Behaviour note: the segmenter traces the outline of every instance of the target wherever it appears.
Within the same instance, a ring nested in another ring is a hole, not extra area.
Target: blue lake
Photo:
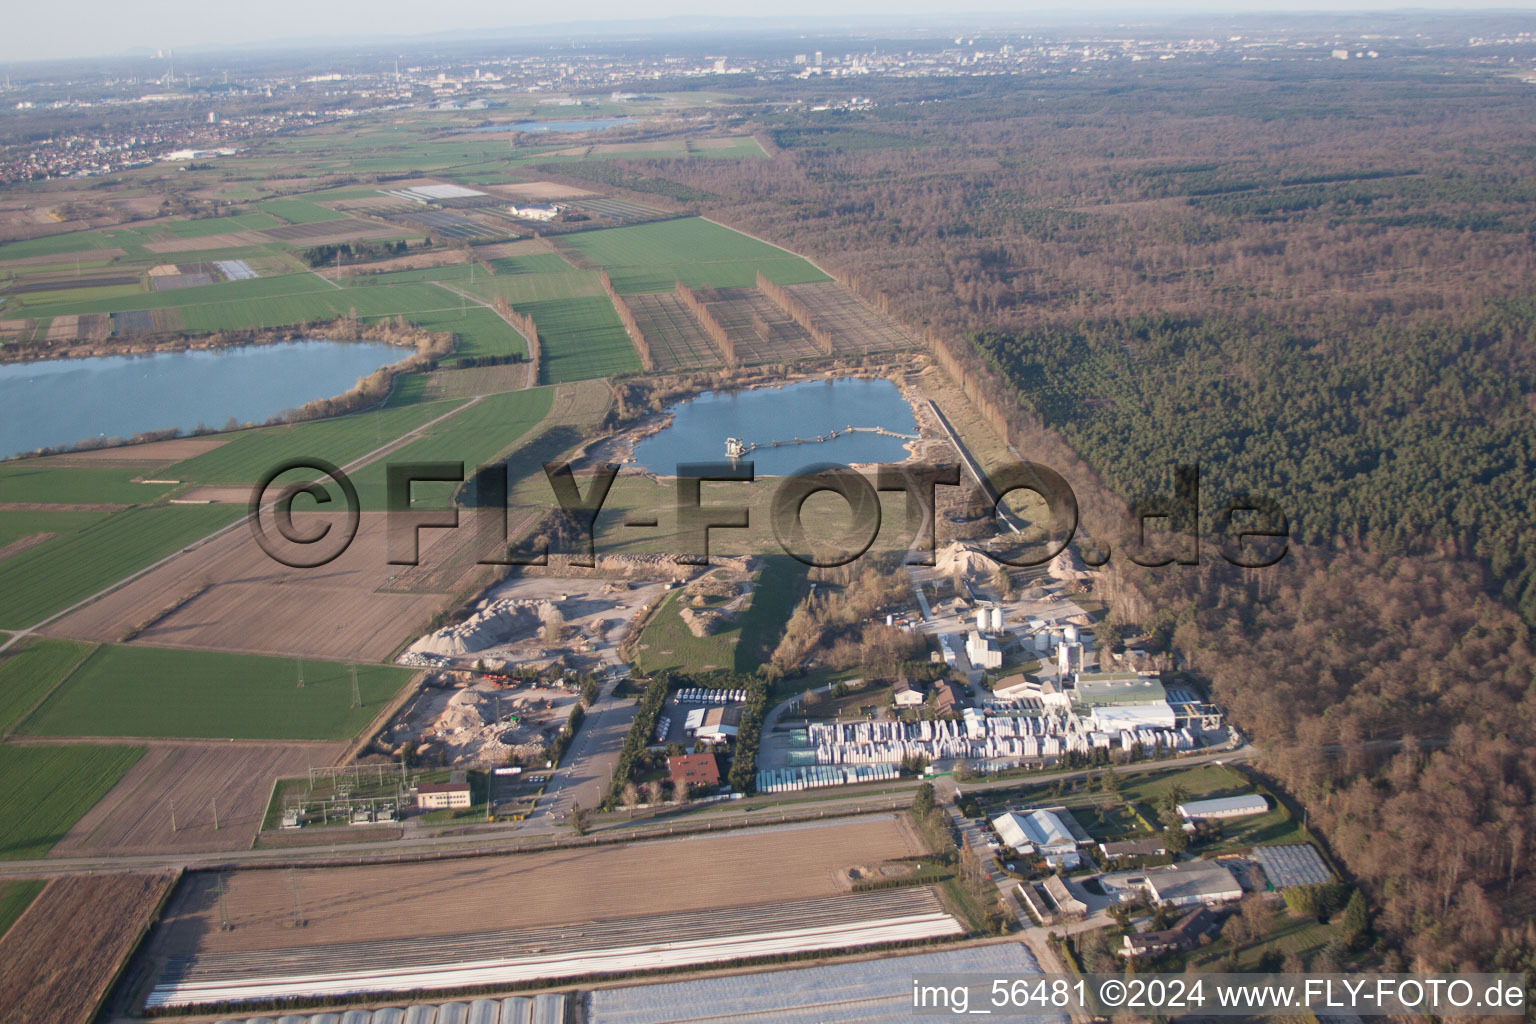
[[[772,446],[772,442],[819,437],[851,426],[861,428],[880,427],[901,435],[916,435],[919,429],[910,406],[891,380],[841,379],[803,382],[783,387],[727,392],[708,392],[670,408],[674,418],[667,427],[635,444],[636,462],[657,475],[675,476],[677,463],[725,460],[725,439],[731,436],[758,447],[741,458],[754,462],[756,476],[786,476],[814,463],[895,463],[907,458],[906,439],[862,431],[847,433],[823,442]]]
[[[207,350],[42,361],[0,365],[0,457],[97,438],[128,438],[147,431],[204,426],[222,428],[231,417],[241,423],[263,421],[283,411],[348,391],[361,379],[383,366],[410,357],[412,349],[379,343],[344,343],[308,340]]]
[[[460,132],[513,131],[535,133],[575,133],[605,129],[635,122],[636,118],[622,117],[623,118],[534,121],[524,121],[508,124],[491,125],[470,129],[465,129]]]

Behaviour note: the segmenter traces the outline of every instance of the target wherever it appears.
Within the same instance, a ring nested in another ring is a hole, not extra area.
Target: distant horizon
[[[1069,11],[983,5],[962,11],[935,13],[930,6],[905,0],[876,4],[863,0],[844,0],[833,8],[792,6],[772,16],[728,15],[686,7],[681,0],[668,0],[664,8],[636,16],[633,7],[610,0],[577,0],[562,19],[505,23],[506,8],[480,0],[471,0],[455,9],[453,20],[436,22],[427,33],[405,28],[420,18],[420,6],[396,0],[344,0],[318,7],[293,0],[273,0],[259,9],[260,21],[250,22],[252,7],[235,12],[182,0],[156,0],[133,7],[90,0],[66,9],[34,6],[19,11],[0,48],[0,64],[13,65],[97,59],[153,59],[157,53],[181,52],[191,57],[243,49],[260,53],[283,47],[314,49],[355,46],[401,46],[462,42],[470,32],[486,41],[514,40],[521,33],[539,39],[575,33],[593,39],[650,31],[684,35],[739,28],[753,34],[870,30],[886,24],[893,30],[973,31],[1035,23],[1052,28],[1107,19],[1170,20],[1204,16],[1251,19],[1393,15],[1505,15],[1536,12],[1530,0],[1456,2],[1452,0],[1407,6],[1397,2],[1363,2],[1333,9],[1307,5],[1234,10],[1229,0],[1190,0],[1176,5],[1130,0],[1082,0]],[[380,26],[401,25],[400,32],[379,31]],[[693,21],[691,30],[677,23]]]

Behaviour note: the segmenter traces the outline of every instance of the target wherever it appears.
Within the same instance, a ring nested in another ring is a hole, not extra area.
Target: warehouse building
[[[1229,902],[1242,899],[1242,888],[1229,869],[1219,862],[1211,860],[1196,860],[1149,868],[1145,872],[1145,882],[1148,893],[1155,902],[1171,906],[1186,906]]]
[[[1234,818],[1266,813],[1269,809],[1269,805],[1263,796],[1256,794],[1246,794],[1237,796],[1185,802],[1178,805],[1176,810],[1188,821]]]
[[[1021,813],[1009,812],[992,819],[992,826],[1004,844],[1022,853],[1038,852],[1052,868],[1074,869],[1080,865],[1081,859],[1077,851],[1079,842],[1062,816],[1070,812],[1037,809]]]
[[[717,706],[707,708],[697,708],[689,711],[686,716],[685,731],[691,734],[697,739],[718,744],[738,734],[743,709],[739,706]]]
[[[1074,892],[1069,884],[1060,875],[1052,875],[1044,880],[1043,887],[1047,895],[1055,905],[1058,913],[1064,916],[1079,917],[1086,915],[1088,911],[1088,904]]]

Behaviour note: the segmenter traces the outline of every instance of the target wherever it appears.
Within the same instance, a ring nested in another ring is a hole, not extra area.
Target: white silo
[[[1004,631],[1004,609],[1000,606],[994,606],[991,610],[992,627],[993,631],[1000,633]]]
[[[1069,623],[1064,628],[1064,638],[1066,643],[1076,643],[1079,639],[1079,631],[1077,626]]]
[[[982,607],[977,609],[975,616],[977,630],[983,633],[989,631],[990,625],[989,609]]]

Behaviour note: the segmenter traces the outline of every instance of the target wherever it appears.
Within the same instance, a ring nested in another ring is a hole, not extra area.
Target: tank
[[[990,628],[990,618],[988,609],[984,608],[979,608],[976,612],[975,616],[977,629],[982,632],[987,632]]]
[[[1000,606],[995,606],[991,609],[992,629],[996,632],[1002,632],[1004,629],[1004,609]]]
[[[1079,639],[1079,631],[1077,626],[1073,624],[1067,624],[1064,628],[1064,638],[1067,643],[1076,643]]]

